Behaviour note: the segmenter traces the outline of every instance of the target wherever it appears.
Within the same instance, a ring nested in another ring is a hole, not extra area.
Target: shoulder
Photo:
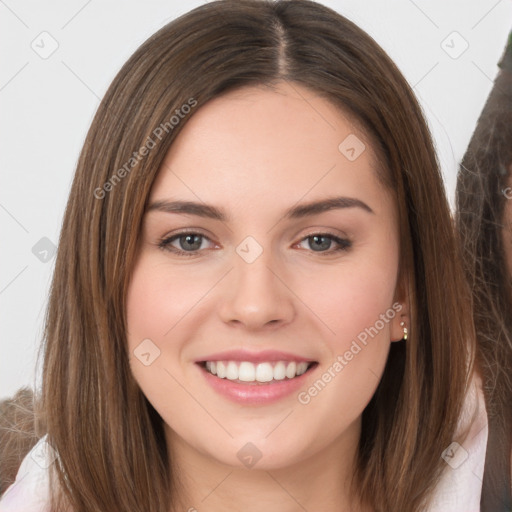
[[[49,468],[56,458],[55,452],[47,441],[47,437],[45,434],[24,458],[17,473],[15,482],[10,486],[7,489],[0,500],[0,512],[49,512],[49,481],[48,474]]]
[[[488,423],[481,378],[475,373],[466,397],[458,428],[461,434],[466,436],[450,444],[440,455],[446,463],[443,474],[434,492],[433,500],[427,512],[443,512],[447,510],[454,512],[480,512],[480,501],[485,460],[488,432]]]

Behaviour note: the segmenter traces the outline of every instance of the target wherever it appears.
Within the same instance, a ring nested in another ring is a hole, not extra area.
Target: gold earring
[[[406,340],[407,340],[408,336],[408,331],[404,321],[403,320],[400,324],[401,327],[403,327],[403,339]]]

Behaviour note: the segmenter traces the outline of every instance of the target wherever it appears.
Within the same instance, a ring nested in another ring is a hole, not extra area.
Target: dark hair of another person
[[[456,191],[457,212],[456,221],[461,244],[465,271],[473,294],[473,308],[478,350],[478,361],[483,373],[483,383],[489,422],[488,441],[482,491],[481,512],[508,512],[512,511],[511,480],[512,429],[512,278],[507,269],[507,262],[503,236],[505,209],[507,201],[512,164],[512,32],[506,50],[499,64],[501,69],[479,118],[474,132],[460,166]]]

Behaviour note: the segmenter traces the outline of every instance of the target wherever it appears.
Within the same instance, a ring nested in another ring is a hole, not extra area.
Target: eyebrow
[[[359,208],[374,215],[374,211],[365,203],[357,198],[345,197],[333,197],[325,199],[294,206],[285,211],[284,215],[284,219],[299,219],[332,210],[350,208]],[[182,214],[188,214],[208,218],[225,222],[229,222],[229,217],[222,208],[211,205],[189,201],[175,201],[159,200],[151,204],[147,207],[146,212],[155,211]]]

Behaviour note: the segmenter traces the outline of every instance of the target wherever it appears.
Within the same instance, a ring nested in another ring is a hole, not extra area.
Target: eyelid
[[[314,227],[309,230],[305,235],[302,235],[301,240],[310,236],[319,235],[329,235],[333,237],[339,238],[343,238],[349,240],[353,239],[348,233],[340,230],[335,230],[328,228]]]

